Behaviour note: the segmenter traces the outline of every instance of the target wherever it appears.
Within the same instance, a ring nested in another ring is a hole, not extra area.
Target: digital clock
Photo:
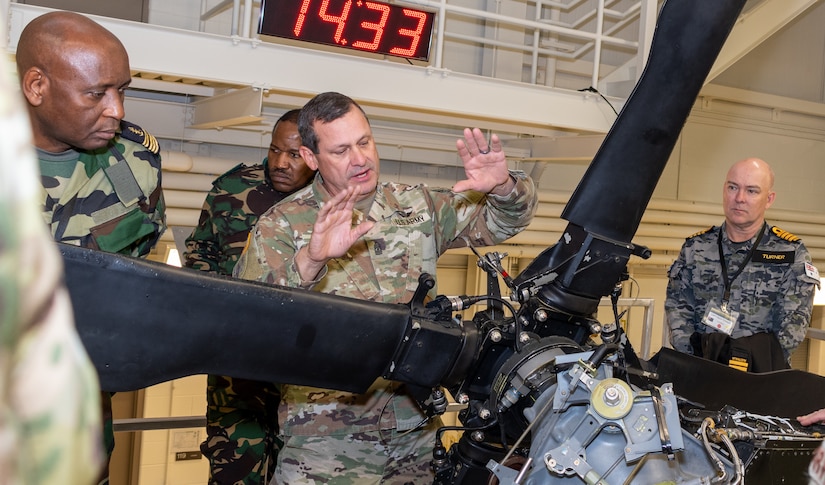
[[[413,59],[428,60],[429,50],[435,13],[372,0],[263,0],[258,34],[273,36]]]

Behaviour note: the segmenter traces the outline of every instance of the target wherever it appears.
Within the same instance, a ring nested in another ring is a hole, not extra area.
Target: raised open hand
[[[357,197],[356,187],[348,187],[346,191],[341,191],[329,200],[325,202],[319,211],[313,229],[309,244],[296,255],[296,263],[303,279],[314,279],[330,259],[343,256],[356,241],[374,226],[374,221],[363,221],[353,226],[353,210]]]
[[[489,145],[484,135],[480,129],[476,128],[464,128],[464,140],[459,139],[456,143],[459,155],[463,162],[467,179],[457,182],[453,187],[453,191],[458,192],[473,190],[485,193],[495,193],[501,195],[505,195],[511,191],[514,183],[509,174],[506,158],[499,138],[495,133],[491,137]]]

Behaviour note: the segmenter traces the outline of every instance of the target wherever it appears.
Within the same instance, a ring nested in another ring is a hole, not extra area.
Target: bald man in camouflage
[[[288,195],[311,182],[315,172],[307,166],[300,154],[301,140],[297,125],[299,110],[295,109],[287,112],[278,119],[273,128],[267,157],[261,163],[248,166],[241,164],[217,178],[204,203],[198,225],[187,239],[183,266],[229,276],[242,252],[249,233],[261,214]],[[278,436],[277,410],[281,394],[276,384],[209,374],[207,381],[207,438],[200,449],[210,462],[210,485],[266,485],[272,475],[280,443]]]
[[[814,290],[819,284],[819,275],[806,248],[798,237],[766,222],[765,213],[775,200],[773,171],[765,161],[757,158],[748,158],[735,163],[728,171],[723,187],[723,205],[725,220],[721,226],[708,229],[687,239],[670,270],[665,309],[671,333],[670,342],[674,349],[717,361],[741,370],[760,372],[789,368],[789,360],[792,353],[805,337],[811,315]]]
[[[26,100],[41,174],[43,215],[54,240],[65,243],[103,251],[138,257],[147,256],[166,228],[164,202],[161,190],[161,163],[158,144],[155,138],[136,125],[124,121],[124,96],[131,79],[128,55],[123,45],[112,33],[85,16],[70,12],[54,11],[35,18],[22,31],[17,48],[16,59],[22,92]],[[110,455],[114,447],[111,414],[111,394],[102,392],[105,448]],[[108,464],[102,472],[101,483],[108,483]]]

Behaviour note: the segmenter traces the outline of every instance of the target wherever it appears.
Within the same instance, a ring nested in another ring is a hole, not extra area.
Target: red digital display
[[[412,59],[427,60],[434,21],[434,13],[371,0],[263,0],[258,34],[260,34],[311,42]]]

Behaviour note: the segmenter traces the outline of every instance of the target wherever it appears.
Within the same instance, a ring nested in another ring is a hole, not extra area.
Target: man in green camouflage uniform
[[[12,70],[6,58],[0,61],[0,444],[0,482],[5,484],[48,485],[53,484],[88,485],[98,476],[103,457],[101,444],[99,388],[96,373],[76,333],[69,296],[62,282],[62,260],[41,219],[37,168],[29,120],[10,75]]]
[[[806,248],[799,238],[765,222],[765,211],[774,202],[773,173],[767,162],[750,157],[734,164],[728,172],[723,189],[724,223],[688,238],[670,270],[665,307],[671,333],[670,342],[674,349],[719,361],[738,369],[759,372],[788,368],[790,355],[805,337],[810,320],[815,286],[819,286],[819,275]]]
[[[305,164],[299,152],[301,141],[297,126],[299,110],[290,110],[278,119],[274,127],[267,157],[262,163],[250,166],[239,165],[217,178],[205,200],[198,225],[187,239],[183,266],[229,276],[242,252],[250,231],[260,215],[289,194],[307,185],[316,173]],[[280,393],[276,384],[209,374],[207,381],[207,438],[200,449],[210,462],[210,485],[231,485],[239,483],[246,485],[266,485],[273,472],[280,441],[278,437],[277,414]]]
[[[435,274],[437,258],[449,248],[465,246],[467,240],[478,246],[497,244],[525,229],[538,206],[534,183],[523,173],[509,171],[499,138],[493,134],[490,146],[479,129],[464,130],[465,139],[456,142],[468,178],[455,184],[452,190],[379,182],[379,159],[368,118],[352,99],[337,93],[322,93],[303,106],[299,124],[303,144],[301,152],[308,165],[320,172],[310,186],[297,192],[264,214],[250,236],[250,242],[234,271],[238,277],[384,303],[409,303],[422,273]],[[440,418],[428,420],[403,385],[379,379],[363,394],[289,385],[283,386],[279,420],[285,443],[279,455],[273,483],[400,484],[432,482],[430,459]]]
[[[85,16],[70,12],[55,11],[45,14],[31,21],[21,32],[16,57],[22,92],[27,101],[41,170],[43,215],[55,241],[104,251],[139,257],[146,256],[165,230],[165,207],[161,189],[161,163],[157,141],[139,127],[124,121],[124,94],[131,81],[128,56],[121,42],[113,34]],[[103,392],[102,396],[105,446],[110,455],[114,447],[114,437],[111,427],[111,394]],[[101,481],[108,482],[108,465],[103,469]]]

